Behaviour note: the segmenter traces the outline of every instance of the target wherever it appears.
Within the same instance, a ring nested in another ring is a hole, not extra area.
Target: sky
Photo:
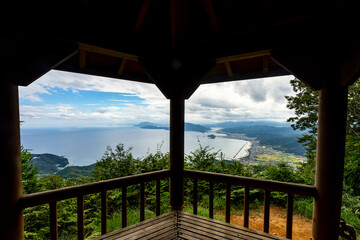
[[[20,119],[23,123],[21,128],[48,128],[87,127],[113,127],[136,124],[143,121],[147,121],[165,124],[169,122],[169,100],[165,98],[155,85],[102,77],[58,71],[53,70],[26,87],[19,87]],[[287,76],[212,84],[201,85],[191,97],[185,103],[185,121],[200,124],[228,121],[270,121],[285,122],[288,117],[293,116],[293,112],[286,108],[286,100],[283,95],[294,95],[289,81],[295,77]]]

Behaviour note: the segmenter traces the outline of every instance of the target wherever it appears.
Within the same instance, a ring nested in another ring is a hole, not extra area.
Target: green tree
[[[308,132],[300,137],[299,140],[306,148],[306,155],[308,159],[307,163],[303,164],[300,171],[306,183],[313,184],[314,180],[317,132],[318,102],[319,96],[317,91],[314,91],[297,79],[295,79],[290,81],[291,84],[295,93],[295,96],[285,96],[288,102],[287,105],[288,108],[294,110],[296,116],[288,119],[288,122],[292,122],[292,126],[294,130],[298,129]],[[360,187],[357,185],[360,180],[360,150],[359,146],[360,138],[360,104],[360,78],[353,85],[349,87],[348,96],[348,112],[347,117],[346,140],[345,169],[345,190],[351,191],[353,194],[360,195]]]
[[[39,172],[38,168],[34,167],[32,163],[32,156],[30,152],[22,146],[21,147],[21,158],[22,176],[23,194],[27,194],[32,193],[39,191],[39,187],[37,174],[39,173]]]
[[[205,171],[209,171],[214,172],[215,170],[215,161],[220,159],[222,155],[220,155],[220,151],[218,151],[212,152],[213,149],[208,146],[203,147],[198,140],[199,144],[199,148],[194,151],[190,152],[190,154],[185,157],[185,159],[190,169],[200,170]]]
[[[292,85],[295,96],[285,96],[287,102],[287,108],[294,110],[296,117],[291,117],[286,121],[292,123],[291,126],[294,130],[309,131],[305,134],[298,138],[298,141],[304,145],[306,150],[306,156],[310,162],[315,159],[316,146],[317,132],[318,110],[318,106],[319,96],[318,92],[313,90],[299,80],[298,79],[294,79],[290,81],[291,86]]]
[[[118,144],[115,148],[114,152],[111,147],[107,145],[107,149],[104,154],[104,155],[100,160],[96,162],[94,171],[93,172],[94,177],[97,181],[126,176],[136,174],[141,172],[137,168],[139,161],[138,159],[134,159],[131,152],[132,148],[125,149],[123,144]]]
[[[170,168],[169,167],[169,160],[170,158],[169,153],[162,153],[161,150],[162,144],[159,144],[157,148],[157,149],[156,153],[152,153],[148,154],[145,158],[138,162],[138,170],[142,173],[159,170],[166,169]]]

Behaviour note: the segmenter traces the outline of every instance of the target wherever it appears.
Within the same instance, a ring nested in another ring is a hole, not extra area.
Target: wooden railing
[[[267,233],[269,232],[270,211],[270,192],[273,191],[287,193],[287,214],[286,237],[290,239],[292,238],[293,206],[293,195],[317,198],[317,191],[315,187],[306,185],[267,180],[252,178],[223,174],[200,171],[192,170],[184,170],[183,173],[184,178],[189,178],[194,179],[193,204],[193,213],[197,215],[198,189],[198,180],[204,180],[209,182],[209,217],[213,218],[214,183],[214,182],[226,184],[226,200],[225,221],[230,223],[230,209],[231,187],[232,185],[237,186],[242,186],[245,188],[244,193],[244,227],[249,227],[249,208],[250,200],[249,193],[250,188],[255,189],[260,189],[265,190],[264,197],[264,224],[263,231]]]
[[[122,188],[122,227],[127,227],[127,207],[126,203],[127,191],[127,187],[133,185],[140,184],[140,221],[145,220],[145,182],[156,181],[156,216],[160,215],[160,180],[171,177],[171,170],[161,170],[142,174],[129,176],[76,186],[31,194],[22,196],[19,203],[22,208],[32,207],[44,204],[49,204],[50,214],[50,239],[57,239],[58,232],[57,215],[57,202],[63,200],[73,198],[77,198],[77,214],[78,240],[84,239],[84,196],[91,194],[100,193],[101,199],[101,234],[105,234],[107,230],[107,191]],[[261,189],[265,190],[264,199],[264,232],[269,232],[270,208],[270,192],[273,191],[287,193],[287,214],[286,237],[291,239],[292,235],[293,195],[317,198],[317,192],[316,187],[312,186],[252,178],[223,174],[192,170],[183,170],[183,177],[194,179],[193,204],[193,213],[197,215],[198,191],[198,180],[204,180],[209,182],[209,217],[213,218],[214,183],[221,183],[226,184],[226,202],[225,221],[230,223],[230,211],[231,185],[245,187],[244,194],[244,227],[249,227],[249,220],[250,188],[255,189]]]
[[[100,193],[101,197],[101,234],[105,234],[107,230],[107,191],[119,188],[122,188],[122,227],[126,227],[127,223],[127,218],[126,191],[128,186],[140,184],[140,221],[145,220],[145,182],[156,181],[156,216],[160,215],[160,180],[165,179],[170,177],[170,170],[161,170],[142,174],[129,176],[92,183],[76,186],[53,190],[30,194],[22,196],[19,202],[21,208],[25,208],[32,207],[44,204],[49,204],[50,214],[50,238],[55,240],[58,236],[57,211],[57,202],[63,200],[73,198],[77,198],[77,217],[78,239],[80,240],[84,239],[84,196],[91,194]]]

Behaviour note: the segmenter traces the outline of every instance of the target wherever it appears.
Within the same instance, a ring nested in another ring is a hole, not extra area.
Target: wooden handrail
[[[99,193],[105,191],[123,187],[124,186],[128,186],[161,179],[170,177],[170,170],[158,170],[160,171],[155,171],[141,174],[137,175],[133,175],[124,177],[86,184],[53,190],[47,191],[24,195],[20,198],[19,203],[20,207],[23,208],[32,207],[48,203],[86,195],[90,194]]]
[[[270,192],[273,191],[287,193],[287,212],[286,233],[286,237],[291,240],[292,236],[293,206],[293,195],[317,198],[317,189],[313,186],[276,181],[252,178],[232,175],[192,170],[183,170],[183,178],[190,178],[194,179],[194,200],[193,204],[194,208],[194,214],[197,214],[197,190],[198,180],[204,180],[209,182],[209,218],[213,218],[213,194],[214,182],[226,184],[226,204],[225,221],[230,223],[230,213],[231,185],[241,186],[244,187],[244,227],[249,227],[249,189],[252,188],[265,190],[264,195],[264,232],[269,234],[270,210]]]
[[[145,220],[144,207],[145,200],[144,195],[144,183],[156,180],[156,215],[160,215],[160,179],[169,178],[172,173],[170,170],[160,170],[142,174],[129,176],[76,186],[30,194],[22,196],[19,202],[21,208],[31,207],[48,203],[50,206],[50,226],[52,239],[57,239],[57,211],[56,202],[62,200],[73,198],[77,198],[78,214],[78,239],[84,239],[84,219],[83,202],[84,196],[90,194],[101,193],[101,202],[102,234],[106,233],[106,191],[118,188],[122,188],[122,227],[127,227],[126,187],[131,185],[140,184],[140,190],[141,200],[140,209],[141,220]],[[315,187],[306,185],[260,179],[224,174],[192,170],[182,170],[183,177],[194,179],[194,213],[197,214],[197,190],[198,180],[204,180],[209,181],[209,217],[213,219],[213,194],[214,182],[226,184],[226,222],[230,222],[230,195],[231,185],[240,186],[245,187],[244,216],[244,226],[248,227],[249,217],[249,188],[261,189],[265,190],[265,204],[264,231],[268,233],[269,217],[270,191],[284,192],[288,194],[287,224],[287,237],[291,239],[292,233],[292,227],[293,195],[317,198],[317,191]]]
[[[247,187],[257,189],[261,189],[266,190],[286,193],[300,196],[317,198],[318,195],[316,187],[302,184],[289,183],[285,182],[268,180],[246,177],[224,174],[208,172],[195,170],[183,170],[183,177],[201,180],[205,180],[211,182],[215,182]]]

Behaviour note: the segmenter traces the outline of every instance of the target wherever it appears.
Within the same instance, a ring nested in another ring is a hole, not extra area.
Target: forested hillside
[[[301,143],[299,143],[297,138],[301,135],[299,131],[295,131],[290,127],[279,127],[264,125],[249,125],[243,124],[241,125],[223,129],[220,131],[227,133],[232,133],[243,134],[249,137],[255,138],[259,141],[260,145],[271,146],[273,149],[301,156],[305,154],[305,149]]]
[[[41,174],[53,174],[57,172],[61,169],[67,166],[69,163],[68,159],[62,156],[58,156],[53,154],[45,153],[43,154],[32,154],[32,162],[34,166],[38,168]]]
[[[93,177],[93,171],[95,168],[95,164],[92,164],[88,166],[69,166],[63,169],[56,173],[56,175],[58,175],[65,179],[72,178],[89,177]]]

